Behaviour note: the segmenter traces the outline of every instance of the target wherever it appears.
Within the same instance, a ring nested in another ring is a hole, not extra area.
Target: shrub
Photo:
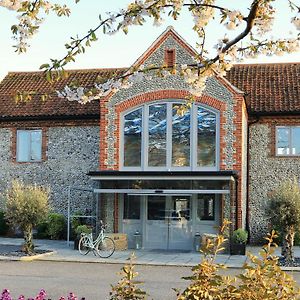
[[[0,211],[0,234],[1,236],[6,235],[9,229],[9,225],[7,223],[5,219],[5,213],[2,211]]]
[[[132,254],[130,260],[129,264],[126,264],[121,270],[120,274],[122,277],[120,281],[114,286],[112,284],[112,290],[110,293],[110,300],[141,300],[146,299],[147,293],[138,287],[138,285],[142,283],[133,279],[138,276],[138,273],[134,271],[134,266],[133,262],[135,258],[134,254]]]
[[[238,229],[233,232],[232,238],[234,243],[241,244],[246,244],[248,239],[248,232],[245,230],[241,228]]]
[[[298,183],[296,179],[284,182],[270,195],[270,199],[269,206],[267,212],[270,218],[272,225],[276,225],[282,229],[282,253],[286,261],[290,262],[294,261],[294,254],[293,250],[295,233],[300,226],[300,188]]]
[[[79,237],[81,237],[79,236],[83,233],[88,234],[92,232],[91,228],[90,228],[86,225],[80,225],[76,227],[75,232],[78,238]]]
[[[84,214],[80,211],[76,211],[72,217],[71,222],[71,235],[74,239],[76,237],[76,233],[75,231],[78,226],[83,225],[84,225],[83,220],[83,218],[78,217],[83,215]]]
[[[226,240],[225,233],[228,229],[230,222],[224,219],[224,223],[220,228],[220,232],[215,239],[208,239],[206,244],[201,249],[204,256],[199,264],[192,268],[192,275],[183,279],[190,280],[190,284],[182,292],[177,289],[177,300],[193,300],[197,299],[202,300],[238,300],[245,299],[254,300],[258,299],[271,300],[295,300],[300,299],[300,291],[292,277],[282,271],[278,263],[278,258],[274,254],[274,245],[273,240],[277,238],[275,231],[268,235],[266,244],[260,253],[260,258],[250,254],[248,256],[250,261],[244,264],[241,273],[236,276],[221,275],[219,271],[226,268],[223,264],[219,264],[215,262],[217,254],[223,250],[223,245]],[[136,286],[141,283],[133,279],[139,274],[134,271],[133,258],[131,256],[130,263],[125,265],[122,269],[122,278],[117,285],[112,286],[112,291],[110,292],[111,300],[145,299],[147,293]]]
[[[48,189],[35,185],[25,185],[24,183],[14,180],[11,187],[7,192],[6,197],[6,205],[5,218],[7,219],[8,223],[15,227],[19,227],[23,231],[24,235],[24,242],[23,251],[29,254],[33,253],[34,247],[32,233],[33,227],[39,223],[44,219],[48,212],[48,203],[49,193]]]
[[[47,223],[48,221],[48,235],[49,235],[51,239],[61,239],[64,237],[66,230],[66,220],[64,215],[56,213],[52,213],[48,215]]]
[[[49,238],[48,227],[48,222],[46,221],[42,221],[44,222],[40,222],[36,227],[37,230],[36,237],[40,239],[47,239]]]

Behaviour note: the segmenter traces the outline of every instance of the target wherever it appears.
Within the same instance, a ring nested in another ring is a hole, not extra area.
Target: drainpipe
[[[235,229],[238,229],[239,225],[238,227],[238,220],[240,208],[238,202],[238,195],[239,197],[238,190],[239,186],[238,185],[238,177],[236,177],[235,180],[235,199],[236,203],[235,220]]]
[[[246,193],[246,229],[248,232],[248,243],[250,239],[250,228],[249,224],[250,222],[249,217],[250,219],[249,212],[249,207],[250,209],[249,200],[249,188],[250,176],[249,167],[250,163],[249,154],[250,153],[249,149],[250,143],[249,144],[250,138],[249,140],[250,132],[250,126],[259,122],[260,121],[260,117],[258,115],[254,115],[255,119],[251,122],[248,122],[247,131],[247,169],[246,184],[247,188]]]

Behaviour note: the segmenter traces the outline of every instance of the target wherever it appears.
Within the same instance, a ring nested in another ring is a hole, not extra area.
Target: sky
[[[124,7],[131,1],[127,0],[81,0],[76,6],[73,0],[58,0],[52,2],[61,3],[65,3],[70,7],[72,12],[70,17],[65,17],[59,18],[53,15],[47,16],[38,33],[30,41],[31,46],[26,54],[15,54],[13,46],[15,42],[12,38],[10,27],[16,23],[16,13],[0,7],[0,80],[9,72],[16,71],[34,71],[38,70],[40,65],[49,62],[50,58],[60,58],[64,56],[65,52],[64,44],[69,41],[70,37],[78,35],[82,36],[91,28],[95,27],[98,23],[98,18],[99,14],[105,17],[105,13],[111,11],[115,12]],[[192,30],[192,21],[188,14],[184,13],[177,22],[168,19],[159,27],[153,26],[153,21],[149,20],[145,26],[135,26],[130,28],[127,36],[121,32],[111,36],[105,35],[99,32],[99,40],[91,48],[87,49],[86,53],[77,57],[76,62],[69,64],[67,68],[71,69],[94,68],[125,67],[129,67],[154,41],[169,25],[173,26],[178,33],[189,43],[194,47],[196,46],[196,35]],[[279,17],[275,25],[276,36],[287,37],[289,32],[294,29],[290,22],[291,16],[288,11],[286,5],[287,0],[277,0],[279,9]],[[299,52],[291,55],[286,55],[279,57],[260,57],[254,60],[247,60],[246,63],[300,61]],[[208,37],[208,43],[212,48],[217,39],[223,37],[222,29],[216,24],[212,24]],[[231,5],[241,6],[241,3],[246,4],[250,2],[249,0],[230,0]],[[222,2],[229,4],[228,0],[219,0]]]

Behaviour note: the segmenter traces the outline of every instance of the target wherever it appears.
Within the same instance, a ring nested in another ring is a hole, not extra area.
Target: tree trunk
[[[293,262],[294,260],[294,248],[293,250],[294,243],[294,239],[295,233],[294,226],[288,226],[284,232],[284,234],[282,244],[282,254],[286,262]]]
[[[23,231],[24,235],[24,240],[23,251],[28,254],[32,254],[34,249],[33,239],[32,226],[30,225],[31,226],[26,226]]]

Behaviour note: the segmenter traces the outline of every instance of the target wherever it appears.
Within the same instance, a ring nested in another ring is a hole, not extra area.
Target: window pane
[[[124,199],[124,219],[140,219],[140,200],[141,202],[140,196],[130,195],[125,194]]]
[[[146,219],[151,220],[163,220],[165,219],[166,207],[166,199],[165,197],[155,196],[149,196],[147,201],[148,205],[148,215],[147,213],[148,218]]]
[[[204,195],[198,195],[197,217],[197,220],[215,220],[215,195],[208,195],[202,194]]]
[[[182,116],[177,114],[177,105],[173,105],[172,128],[172,166],[190,166],[190,110],[187,110]]]
[[[166,166],[166,143],[167,123],[167,119],[166,104],[158,104],[156,105],[151,105],[149,108],[149,130],[148,153],[148,166]]]
[[[292,130],[291,135],[292,133],[292,150],[291,148],[292,153],[290,154],[295,155],[300,155],[300,127],[293,127]]]
[[[124,119],[124,166],[141,166],[141,150],[142,128],[142,108],[134,111],[126,115]]]
[[[277,128],[277,154],[280,155],[288,155],[290,154],[289,147],[289,128]]]
[[[42,158],[42,134],[41,130],[37,131],[32,131],[31,134],[31,156],[31,160],[41,160]]]
[[[28,131],[17,131],[17,161],[22,162],[30,161],[30,132]]]
[[[190,220],[190,200],[188,197],[180,196],[173,196],[172,199],[173,204],[172,205],[171,215],[171,219],[176,220],[182,220],[180,221],[186,220]]]
[[[198,159],[198,166],[205,167],[212,167],[216,165],[216,115],[213,113],[200,107],[199,106],[197,111],[198,145],[197,151]]]

